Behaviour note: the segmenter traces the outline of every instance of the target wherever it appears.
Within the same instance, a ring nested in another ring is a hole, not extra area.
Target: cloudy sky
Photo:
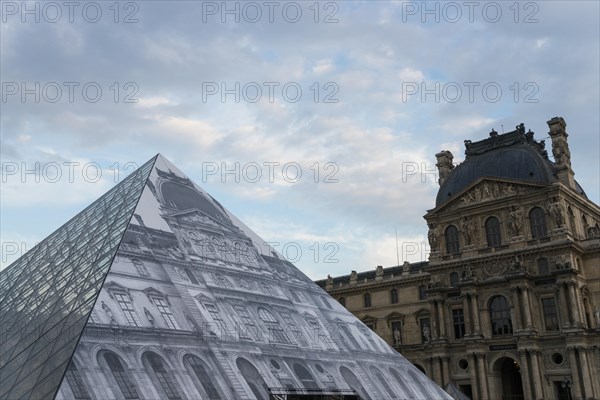
[[[565,117],[576,178],[593,201],[600,203],[599,74],[599,3],[594,1],[484,2],[321,1],[269,2],[132,1],[62,2],[2,2],[1,45],[2,266],[4,267],[159,151],[267,241],[314,279],[397,264],[395,229],[398,233],[400,262],[426,260],[426,226],[422,217],[433,206],[436,192],[435,153],[443,149],[452,151],[458,163],[464,158],[463,139],[483,140],[491,129],[509,131],[522,122],[541,139],[548,137],[546,121],[555,116]]]

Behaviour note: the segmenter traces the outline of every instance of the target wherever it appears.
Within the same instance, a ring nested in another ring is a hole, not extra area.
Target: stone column
[[[531,350],[530,353],[532,369],[531,371],[532,375],[532,381],[535,392],[536,393],[534,399],[537,400],[543,400],[547,397],[544,396],[543,384],[541,378],[541,370],[539,360],[539,350]]]
[[[567,348],[569,355],[573,382],[572,383],[573,395],[574,399],[582,399],[582,391],[580,375],[580,370],[577,359],[576,354],[576,349],[573,347],[569,347]]]
[[[519,350],[521,370],[522,370],[522,381],[524,392],[524,400],[533,400],[532,393],[531,377],[529,369],[529,362],[527,352],[528,351],[523,349]]]
[[[438,330],[437,317],[438,319],[437,304],[437,300],[431,299],[429,302],[431,311],[431,315],[430,324],[431,322],[430,331],[431,339],[432,341],[436,339],[437,339],[438,335],[437,328]]]
[[[472,389],[473,400],[488,400],[479,396],[479,384],[476,373],[478,368],[477,365],[475,355],[474,353],[469,353],[469,370]]]
[[[585,398],[594,398],[594,390],[592,382],[592,377],[590,376],[591,370],[591,366],[588,360],[587,353],[587,349],[582,347],[578,347],[577,351],[579,355],[580,363],[580,369],[582,376],[585,395]]]
[[[519,287],[514,286],[516,287],[511,287],[511,291],[513,292],[513,300],[515,316],[515,322],[514,331],[524,329],[523,318],[522,320],[521,309],[521,302],[519,298]]]
[[[557,288],[558,306],[559,312],[562,323],[563,328],[567,328],[571,326],[570,318],[569,309],[563,288],[564,288],[564,282],[557,282],[558,290]]]
[[[480,323],[479,316],[479,312],[477,300],[477,296],[474,292],[471,296],[471,307],[473,315],[473,334],[479,336],[481,335]]]
[[[478,373],[480,378],[479,381],[481,388],[481,399],[489,399],[487,369],[485,363],[485,353],[477,353],[476,355],[478,363]]]
[[[444,300],[440,300],[439,303],[439,314],[440,318],[439,322],[440,334],[440,338],[446,338],[446,326],[445,311],[445,307]]]
[[[442,360],[443,376],[443,384],[445,385],[450,382],[450,378],[449,361],[449,357],[445,356],[440,360]]]
[[[434,380],[438,385],[443,386],[442,379],[443,381],[443,379],[440,368],[440,358],[437,356],[433,357],[432,358],[433,372],[433,376]]]
[[[575,287],[578,283],[571,281],[567,283],[570,302],[573,320],[573,324],[577,325],[581,325],[580,312],[580,305]]]
[[[463,308],[465,327],[465,336],[471,336],[472,333],[471,328],[471,321],[469,309],[470,309],[469,304],[468,297],[467,293],[462,295],[463,299]]]
[[[533,326],[531,316],[531,308],[529,295],[527,287],[523,287],[522,290],[523,304],[524,310],[523,310],[525,322],[525,329],[532,330]]]

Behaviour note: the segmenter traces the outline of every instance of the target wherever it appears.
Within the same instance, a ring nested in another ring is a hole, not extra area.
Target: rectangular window
[[[120,293],[115,293],[114,296],[122,311],[129,325],[138,327],[141,326],[138,316],[134,308],[128,295]]]
[[[454,333],[455,339],[459,339],[463,338],[465,333],[465,329],[463,309],[453,309],[452,312],[453,321],[454,329]]]
[[[254,321],[248,312],[247,309],[242,306],[233,306],[241,320],[243,325],[239,332],[240,339],[241,338],[256,340],[260,339],[260,334],[254,323]]]
[[[541,300],[543,309],[544,318],[546,326],[546,330],[550,331],[554,331],[559,330],[558,317],[556,303],[554,298],[545,298]]]
[[[390,302],[393,304],[397,304],[399,299],[398,298],[398,290],[396,289],[392,289],[390,293]]]
[[[180,329],[180,328],[165,299],[161,298],[153,298],[154,303],[157,308],[163,317],[167,325],[171,329]]]
[[[211,304],[204,304],[205,308],[206,308],[217,327],[221,332],[225,332],[226,328],[225,322],[224,321],[221,317],[219,311],[215,305]]]
[[[419,300],[424,300],[427,298],[426,293],[426,287],[425,285],[421,285],[418,287],[419,295]]]

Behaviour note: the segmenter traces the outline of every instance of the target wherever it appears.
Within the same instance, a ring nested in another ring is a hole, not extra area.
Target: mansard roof
[[[489,138],[476,142],[465,140],[465,161],[452,169],[439,190],[436,199],[436,207],[452,199],[469,185],[482,177],[507,179],[539,184],[549,185],[557,181],[554,164],[548,157],[544,140],[538,141],[534,140],[534,133],[530,130],[526,132],[524,124],[519,124],[515,130],[504,134],[499,134],[492,129]],[[576,183],[578,193],[585,195],[583,189]]]

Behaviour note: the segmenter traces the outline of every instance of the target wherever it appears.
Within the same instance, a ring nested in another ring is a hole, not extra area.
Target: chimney
[[[552,151],[555,162],[555,168],[556,174],[559,180],[568,186],[574,189],[576,188],[574,177],[574,173],[571,167],[571,158],[567,139],[568,135],[566,131],[566,121],[561,117],[555,117],[548,121],[547,122],[550,130],[549,132],[552,142]]]
[[[436,154],[437,161],[436,166],[438,169],[438,173],[439,177],[438,182],[440,186],[443,184],[453,168],[454,168],[453,161],[453,156],[451,152],[446,150],[444,150]]]

